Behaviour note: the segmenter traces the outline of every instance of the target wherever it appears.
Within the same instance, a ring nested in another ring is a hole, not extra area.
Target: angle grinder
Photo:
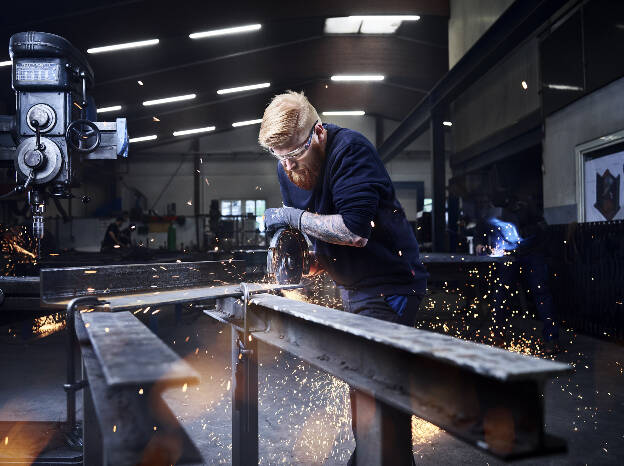
[[[273,275],[278,284],[297,284],[301,282],[303,276],[308,274],[310,270],[311,258],[307,238],[300,230],[292,228],[280,228],[274,235],[269,246],[267,258],[267,269],[268,273]]]

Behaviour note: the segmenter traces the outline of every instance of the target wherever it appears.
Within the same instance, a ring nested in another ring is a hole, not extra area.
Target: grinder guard
[[[277,231],[271,240],[267,257],[267,271],[274,276],[278,284],[297,284],[301,282],[303,276],[308,274],[310,270],[311,258],[307,239],[303,233],[299,230],[291,228],[282,228]]]

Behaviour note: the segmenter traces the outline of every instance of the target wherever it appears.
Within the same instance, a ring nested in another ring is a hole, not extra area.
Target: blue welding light
[[[488,220],[492,228],[492,240],[494,244],[492,244],[493,248],[507,251],[511,251],[517,248],[517,247],[523,240],[520,236],[516,227],[513,223],[505,222],[494,217],[493,217]]]

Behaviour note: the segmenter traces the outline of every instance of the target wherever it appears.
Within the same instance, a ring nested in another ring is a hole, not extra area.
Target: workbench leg
[[[244,347],[242,343],[243,335],[232,326],[232,456],[232,466],[256,466],[258,462],[258,368],[257,345],[255,339],[245,342]]]
[[[175,309],[175,323],[176,327],[181,321],[182,315],[182,304],[179,303],[174,305]]]
[[[358,466],[412,466],[413,462],[411,426],[411,415],[397,409],[376,399],[370,395],[358,390],[351,390],[351,397],[354,434],[356,438],[356,456],[354,464]]]
[[[104,454],[102,442],[102,436],[95,411],[91,394],[91,390],[88,386],[84,389],[83,398],[83,414],[84,418],[83,427],[83,440],[84,444],[83,451],[83,461],[84,465],[102,466],[104,463]]]

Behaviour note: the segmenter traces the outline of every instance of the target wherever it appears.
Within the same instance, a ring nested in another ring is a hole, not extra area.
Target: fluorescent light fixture
[[[144,136],[140,137],[132,138],[129,139],[129,143],[143,142],[146,141],[153,140],[157,139],[157,135],[150,135],[148,136]]]
[[[557,90],[581,91],[583,91],[583,88],[578,86],[567,85],[563,84],[547,84],[546,87],[550,89]]]
[[[225,89],[221,89],[217,91],[217,94],[222,95],[231,93],[247,91],[262,88],[266,88],[270,86],[270,83],[262,83],[237,87]]]
[[[253,24],[249,25],[213,30],[189,34],[190,39],[199,39],[219,36],[239,33],[252,32],[261,29],[262,25],[260,24]]]
[[[143,104],[145,106],[149,106],[162,104],[180,101],[189,100],[196,98],[196,94],[187,94],[189,95],[184,95],[164,98],[153,100],[144,101]]]
[[[262,122],[262,119],[254,119],[256,120],[251,120],[236,122],[232,123],[232,126],[235,127],[245,126],[249,125],[258,124]]]
[[[12,61],[10,60],[6,61],[0,61],[0,67],[7,66],[8,66],[12,65]]]
[[[416,21],[420,19],[420,16],[414,15],[352,15],[354,16],[326,18],[324,32],[328,34],[354,34],[358,33],[369,34],[394,34],[403,21]]]
[[[370,20],[407,21],[416,21],[420,20],[420,16],[416,15],[352,15],[352,16],[347,17],[351,19]]]
[[[443,121],[443,125],[446,126],[450,127],[452,126],[452,122],[448,121]]]
[[[183,136],[185,135],[199,133],[213,131],[215,130],[215,126],[208,126],[210,127],[197,128],[193,129],[183,130],[173,132],[173,136]]]
[[[103,113],[107,112],[118,111],[122,109],[122,107],[121,105],[117,105],[115,106],[111,106],[107,107],[97,108],[97,113]]]
[[[148,46],[155,45],[159,43],[159,39],[150,39],[141,41],[126,43],[104,46],[87,49],[87,53],[92,54],[114,51],[121,50],[143,47]]]
[[[324,32],[328,34],[354,34],[358,33],[362,22],[359,18],[345,17],[333,17],[325,19],[325,25]]]
[[[360,110],[356,110],[354,111],[326,111],[322,112],[323,115],[328,116],[360,116],[365,115],[365,111]]]
[[[334,75],[330,77],[332,81],[382,81],[385,77],[382,75]]]

